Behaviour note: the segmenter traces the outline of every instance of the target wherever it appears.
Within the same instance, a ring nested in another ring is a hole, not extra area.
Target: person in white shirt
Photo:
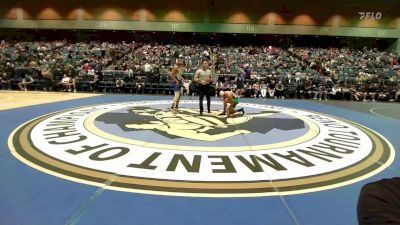
[[[191,82],[188,78],[187,80],[187,77],[184,77],[183,84],[184,89],[183,93],[186,95],[190,94],[189,91],[190,93],[190,88]]]
[[[267,84],[266,86],[265,81],[261,81],[260,88],[261,96],[262,98],[266,98],[267,94]]]
[[[144,65],[144,71],[147,79],[150,79],[152,75],[153,69],[152,65],[147,61]]]
[[[62,87],[62,91],[72,90],[71,89],[71,79],[68,75],[67,77],[67,74],[64,74],[62,80],[61,78],[61,82],[59,83]]]

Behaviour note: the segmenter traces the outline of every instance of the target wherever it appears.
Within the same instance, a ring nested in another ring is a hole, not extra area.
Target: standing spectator
[[[211,84],[213,81],[211,70],[209,68],[208,60],[204,59],[202,61],[201,68],[199,68],[196,72],[194,77],[194,81],[199,84],[199,101],[200,115],[203,115],[203,110],[204,110],[203,106],[203,102],[204,96],[206,96],[207,102],[207,109],[209,114],[211,112],[210,107],[211,101],[210,97],[211,93]]]
[[[19,85],[18,86],[20,89],[21,90],[27,91],[27,87],[33,83],[34,81],[34,79],[29,74],[25,74],[25,76],[21,82],[17,84]]]
[[[50,69],[48,64],[46,64],[41,70],[41,77],[45,80],[46,86],[44,88],[45,91],[50,91],[52,89],[53,79],[53,75]]]

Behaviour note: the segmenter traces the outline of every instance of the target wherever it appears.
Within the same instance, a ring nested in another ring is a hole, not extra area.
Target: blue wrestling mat
[[[267,224],[278,225],[304,224],[311,225],[357,225],[357,202],[362,185],[376,180],[398,176],[400,168],[396,154],[400,147],[399,132],[400,128],[399,104],[332,102],[289,100],[242,99],[237,108],[244,108],[245,115],[238,114],[228,117],[219,115],[222,111],[222,102],[216,98],[212,99],[211,112],[200,116],[197,98],[182,97],[179,110],[170,110],[171,96],[98,95],[98,96],[0,111],[1,118],[0,167],[0,225],[53,225],[57,224],[80,225],[140,224],[203,225]]]

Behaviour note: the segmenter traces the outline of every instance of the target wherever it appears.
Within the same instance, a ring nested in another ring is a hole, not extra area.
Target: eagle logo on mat
[[[267,118],[279,111],[263,111],[259,113],[241,115],[237,115],[231,118],[215,116],[221,113],[221,110],[216,110],[207,115],[198,116],[198,111],[192,108],[182,108],[176,111],[156,109],[149,107],[135,107],[128,113],[110,113],[96,119],[105,123],[111,123],[118,124],[119,127],[127,131],[132,130],[136,131],[143,130],[152,130],[164,136],[172,139],[177,138],[183,138],[206,141],[214,141],[242,134],[258,133],[265,134],[274,129],[289,130],[304,128],[305,126],[303,121],[299,119],[275,118]]]

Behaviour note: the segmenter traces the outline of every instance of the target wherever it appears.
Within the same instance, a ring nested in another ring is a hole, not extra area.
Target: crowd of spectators
[[[268,98],[304,98],[321,100],[332,99],[346,99],[359,101],[374,100],[391,101],[400,100],[400,73],[399,58],[394,53],[372,49],[296,47],[282,48],[274,46],[229,46],[183,45],[131,42],[114,43],[94,41],[73,43],[68,40],[47,42],[40,41],[28,42],[16,41],[12,42],[0,41],[0,80],[2,89],[78,91],[102,92],[167,93],[171,91],[170,72],[172,67],[178,59],[183,59],[184,64],[181,68],[184,75],[183,90],[188,94],[196,94],[196,86],[192,81],[194,73],[204,58],[209,59],[215,78],[214,90],[230,89],[243,97]]]

